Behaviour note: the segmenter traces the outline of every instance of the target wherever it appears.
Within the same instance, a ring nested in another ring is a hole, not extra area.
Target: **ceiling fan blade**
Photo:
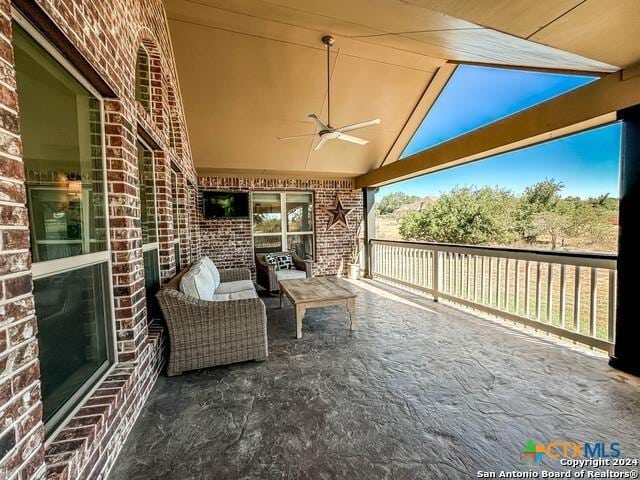
[[[298,135],[283,137],[277,137],[278,140],[287,140],[291,139],[307,137],[317,135],[314,133],[310,134],[306,134]]]
[[[345,126],[335,129],[335,131],[340,132],[346,132],[354,130],[371,126],[378,125],[381,123],[381,120],[379,118],[368,121]]]
[[[319,142],[314,149],[314,151],[318,151],[328,140],[327,138],[323,137],[322,136]]]
[[[329,129],[314,113],[308,115],[308,118],[312,119],[321,130],[329,130]]]
[[[353,136],[342,133],[338,134],[337,139],[346,141],[357,144],[364,145],[368,143],[368,140]]]

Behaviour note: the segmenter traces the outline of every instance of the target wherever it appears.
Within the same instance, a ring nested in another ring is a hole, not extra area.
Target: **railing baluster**
[[[489,260],[489,276],[488,295],[488,304],[492,306],[493,300],[493,258],[489,256],[488,262]]]
[[[481,259],[481,268],[480,289],[480,303],[484,303],[485,295],[485,274],[486,270],[485,259],[486,257],[482,256]]]
[[[515,263],[514,291],[514,310],[516,314],[520,315],[519,306],[519,297],[520,297],[519,293],[520,285],[520,261],[518,258]]]
[[[525,314],[528,319],[530,316],[530,288],[531,266],[529,261],[526,261],[525,264]]]
[[[562,264],[560,268],[560,287],[559,298],[560,320],[559,318],[561,328],[565,328],[566,316],[566,265]]]
[[[436,250],[433,251],[432,272],[432,285],[434,301],[438,302],[441,285],[440,282],[440,271],[441,253]]]
[[[464,254],[459,254],[458,257],[458,296],[463,297],[463,270]]]
[[[385,268],[386,272],[385,274],[389,277],[391,277],[391,259],[390,255],[391,251],[391,247],[389,247],[385,253],[386,255],[386,266]]]
[[[503,307],[506,312],[510,311],[509,291],[510,281],[510,259],[507,258],[505,262],[504,283],[504,296]]]
[[[464,254],[459,254],[458,257],[458,296],[462,297],[463,295],[463,272]]]
[[[616,271],[612,270],[609,270],[608,303],[608,325],[607,338],[609,342],[613,342],[615,339],[615,325],[616,303]]]
[[[552,299],[553,277],[553,264],[548,262],[547,271],[547,289],[546,302],[547,300],[546,317],[547,323],[552,323],[552,316],[553,310]]]
[[[538,260],[536,263],[536,274],[535,305],[535,316],[536,320],[540,321],[541,311],[541,264]]]
[[[475,254],[473,259],[474,267],[473,287],[474,291],[474,301],[478,302],[478,294],[479,290],[478,285],[478,263],[479,257]]]
[[[455,258],[456,258],[454,267],[455,271],[455,278],[454,291],[456,296],[460,296],[460,273],[461,255],[459,254],[455,254]]]
[[[453,289],[451,288],[453,284],[453,279],[452,270],[453,260],[452,262],[453,253],[449,252],[447,252],[447,293],[451,295],[453,295]]]
[[[466,255],[466,276],[467,282],[466,289],[466,293],[465,297],[470,300],[471,296],[471,255]]]
[[[592,337],[596,337],[597,310],[597,269],[593,267],[591,268],[590,291],[590,325],[589,332]]]
[[[498,257],[496,260],[497,264],[496,279],[496,291],[495,304],[497,309],[500,309],[501,305],[501,284],[502,280],[501,276],[502,268],[502,259]]]
[[[580,266],[576,266],[575,271],[574,299],[574,330],[578,332],[580,331],[580,327],[581,319],[580,320],[581,312],[581,298],[580,300],[581,292],[581,270]]]
[[[451,253],[450,262],[450,272],[451,276],[450,289],[450,294],[454,295],[455,297],[456,291],[456,255],[455,253]]]

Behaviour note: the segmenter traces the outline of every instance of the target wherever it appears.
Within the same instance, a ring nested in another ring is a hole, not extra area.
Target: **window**
[[[143,254],[147,311],[147,317],[149,322],[155,318],[159,318],[159,306],[155,297],[160,287],[159,264],[159,251],[156,214],[155,181],[154,156],[150,148],[142,142],[137,141],[138,158],[139,188],[141,217],[141,224],[143,247]]]
[[[33,266],[35,308],[38,322],[38,336],[45,429],[50,434],[105,374],[114,360],[112,300],[110,282],[110,257],[106,238],[108,222],[106,208],[101,98],[58,55],[37,32],[21,20],[14,27],[13,39],[20,110],[20,125],[23,147]]]
[[[254,245],[256,253],[278,252],[284,250],[294,252],[302,259],[314,259],[314,225],[313,194],[308,192],[289,192],[285,193],[273,192],[252,194],[252,210]]]
[[[137,54],[136,65],[135,90],[135,98],[143,107],[148,112],[150,112],[151,99],[150,76],[150,65],[149,56],[145,48],[141,46],[138,50]]]
[[[178,192],[178,178],[176,172],[172,170],[171,173],[172,208],[173,219],[174,245],[174,252],[176,271],[177,272],[181,271],[180,248],[180,222]]]

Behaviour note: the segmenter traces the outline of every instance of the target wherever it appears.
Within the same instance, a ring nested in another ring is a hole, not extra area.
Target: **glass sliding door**
[[[306,192],[289,192],[285,194],[285,203],[287,215],[287,250],[295,253],[302,259],[313,259],[314,246],[313,241],[314,236],[313,213],[314,209],[313,204],[313,194]]]
[[[140,205],[143,248],[143,257],[145,277],[145,287],[147,311],[147,318],[149,322],[160,317],[159,306],[155,294],[159,291],[160,285],[159,262],[159,250],[157,226],[157,212],[155,190],[155,179],[154,158],[152,150],[143,142],[137,141]]]
[[[20,111],[20,124],[26,177],[25,181],[30,228],[35,307],[38,325],[38,336],[45,429],[50,434],[114,363],[113,322],[110,263],[107,238],[108,224],[106,205],[102,121],[102,99],[25,21],[14,22],[13,40]]]
[[[313,192],[257,192],[252,194],[252,214],[254,249],[256,253],[265,253],[283,251],[295,252],[301,259],[314,259],[314,213]]]
[[[256,253],[265,253],[283,251],[282,232],[282,218],[281,193],[254,193],[252,197],[254,247]]]

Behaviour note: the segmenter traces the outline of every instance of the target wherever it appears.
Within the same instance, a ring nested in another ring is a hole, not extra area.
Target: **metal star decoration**
[[[347,229],[349,228],[346,216],[354,209],[345,209],[342,204],[340,199],[337,195],[333,208],[327,208],[326,210],[331,216],[327,229],[328,230],[337,224],[343,224]]]

